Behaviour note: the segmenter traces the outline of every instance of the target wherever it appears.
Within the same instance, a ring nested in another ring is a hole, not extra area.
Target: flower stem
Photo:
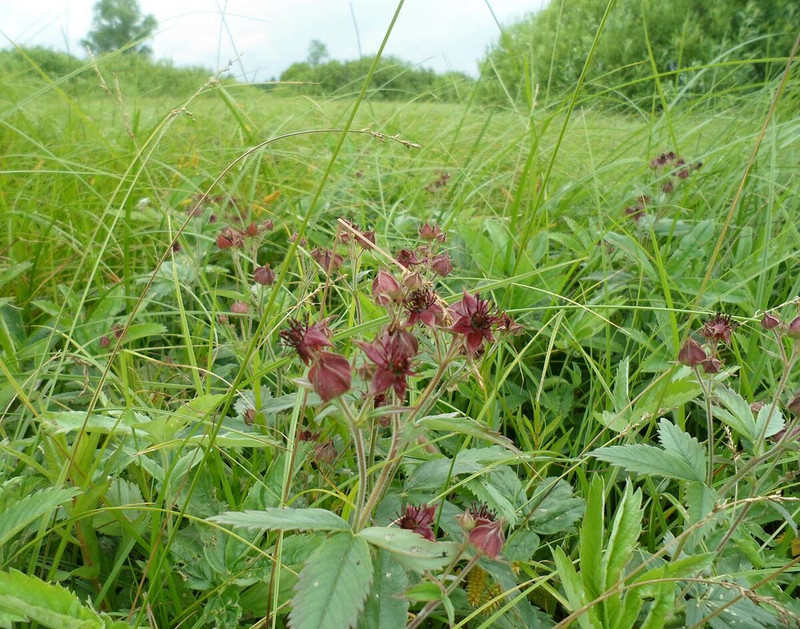
[[[356,530],[360,530],[358,523],[361,519],[366,495],[366,488],[368,481],[368,474],[363,435],[358,425],[357,419],[353,415],[349,406],[340,399],[337,399],[339,407],[341,408],[347,419],[355,446],[359,480],[355,508],[354,522],[356,523]]]
[[[444,594],[449,595],[463,580],[477,563],[481,555],[475,554],[468,562],[461,571],[448,586]],[[440,604],[441,600],[432,600],[426,604],[423,608],[415,617],[412,621],[407,624],[406,629],[414,629],[419,626],[426,617]]]

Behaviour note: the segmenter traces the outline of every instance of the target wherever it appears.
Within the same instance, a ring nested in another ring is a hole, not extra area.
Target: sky
[[[236,59],[231,70],[238,78],[250,81],[264,81],[276,78],[292,63],[306,59],[310,41],[315,38],[326,44],[331,58],[345,60],[376,53],[397,6],[397,0],[139,0],[142,13],[156,16],[160,27],[150,45],[156,58],[170,58],[177,65],[199,65],[216,71]],[[439,71],[456,70],[476,76],[479,61],[500,33],[500,27],[541,8],[548,0],[406,0],[384,53]],[[79,42],[91,29],[93,0],[0,0],[0,47],[9,47],[9,41],[19,45],[41,45],[84,57],[85,51]]]

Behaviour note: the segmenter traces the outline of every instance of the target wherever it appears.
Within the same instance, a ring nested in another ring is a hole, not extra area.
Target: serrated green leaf
[[[529,515],[530,528],[540,535],[549,535],[565,531],[575,523],[584,512],[584,499],[573,495],[573,488],[567,481],[553,477],[546,477],[537,487],[530,501],[532,508],[528,511]]]
[[[619,446],[606,446],[594,451],[592,455],[599,459],[624,468],[629,471],[644,474],[649,474],[682,480],[699,481],[705,480],[703,476],[699,477],[693,467],[681,458],[656,447],[642,444],[634,444]]]
[[[659,424],[659,439],[666,452],[675,455],[686,462],[700,479],[704,478],[706,467],[705,449],[696,439],[663,417]]]
[[[735,391],[727,387],[716,387],[715,396],[723,405],[712,405],[712,414],[725,423],[739,435],[751,441],[756,440],[755,419],[750,406],[744,398]]]
[[[629,562],[642,530],[642,513],[641,508],[642,494],[639,488],[634,493],[629,483],[625,489],[622,499],[617,507],[615,515],[609,534],[604,558],[605,568],[605,590],[613,587],[621,578],[625,566]]]
[[[359,627],[366,629],[392,629],[405,626],[409,604],[409,600],[402,595],[408,584],[408,579],[405,569],[397,562],[393,558],[389,552],[383,549],[378,549],[373,559],[374,574],[371,588],[365,602],[363,612],[359,620]]]
[[[754,429],[753,442],[761,438],[763,431],[763,436],[767,438],[776,434],[784,428],[785,422],[780,409],[769,404],[760,407],[756,420]],[[766,431],[764,428],[766,425]]]
[[[320,530],[324,531],[333,530],[344,531],[350,529],[350,525],[339,516],[325,509],[311,508],[299,509],[284,507],[282,508],[268,508],[260,511],[248,510],[237,512],[232,511],[209,517],[208,520],[216,523],[251,529],[266,530]]]
[[[442,568],[449,563],[460,548],[456,542],[433,542],[410,530],[393,527],[369,527],[360,531],[357,536],[365,540],[372,545],[389,551],[396,560],[409,569],[420,572]]]
[[[62,586],[47,583],[36,577],[13,570],[9,572],[0,572],[0,613],[23,618],[54,629],[104,629],[108,627],[130,627],[125,623],[118,622],[114,623],[105,615],[101,614],[82,604],[77,596]]]
[[[326,539],[310,556],[299,576],[295,589],[296,593],[292,601],[292,610],[290,614],[290,622],[293,629],[348,629],[355,626],[371,584],[373,572],[369,546],[365,540],[348,532],[339,532]]]
[[[53,487],[37,491],[20,501],[6,507],[0,514],[0,547],[25,527],[48,514],[57,507],[80,493],[77,488],[61,489]]]

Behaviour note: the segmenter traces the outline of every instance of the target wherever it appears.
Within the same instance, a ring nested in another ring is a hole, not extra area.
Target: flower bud
[[[231,313],[236,314],[246,314],[249,312],[249,308],[247,304],[241,301],[235,301],[231,306]]]
[[[787,331],[788,336],[794,339],[800,339],[800,315],[798,315],[788,324]]]
[[[454,270],[448,254],[443,253],[435,256],[431,262],[431,269],[439,275],[443,277],[447,276]]]
[[[702,361],[701,365],[703,369],[706,374],[715,374],[719,372],[723,363],[716,357],[711,356]]]
[[[380,270],[377,275],[372,284],[372,292],[374,300],[378,305],[385,306],[392,302],[399,300],[402,291],[402,287],[392,274],[384,270]]]
[[[787,409],[794,414],[800,415],[800,391],[797,391],[788,403],[787,405]]]
[[[771,330],[778,327],[781,322],[779,318],[771,313],[765,312],[762,318],[761,323],[761,327],[765,330]]]
[[[678,355],[678,359],[680,363],[691,367],[695,367],[703,363],[707,358],[706,352],[700,344],[693,339],[688,339],[681,348]]]
[[[325,403],[341,395],[350,389],[352,369],[350,364],[344,356],[330,352],[322,351],[317,357],[316,361],[309,371],[308,377],[315,391]]]
[[[275,273],[273,269],[272,270],[268,264],[266,265],[257,267],[254,271],[253,274],[254,281],[259,284],[264,286],[268,286],[273,284],[275,280]]]

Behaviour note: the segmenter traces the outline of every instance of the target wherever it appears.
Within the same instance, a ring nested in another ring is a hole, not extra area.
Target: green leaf
[[[9,572],[0,572],[0,620],[4,616],[24,619],[55,629],[117,629],[131,626],[123,622],[112,622],[107,615],[101,614],[82,604],[77,596],[62,586],[47,583],[36,577],[13,570]]]
[[[373,570],[368,543],[363,538],[353,536],[350,532],[340,532],[334,534],[326,540],[312,553],[298,577],[290,615],[290,623],[293,629],[348,629],[355,626],[372,580]]]
[[[573,488],[567,481],[553,477],[547,477],[540,483],[530,501],[533,506],[529,511],[530,528],[540,535],[550,535],[566,531],[580,518],[584,511],[584,500],[573,495]]]
[[[6,507],[0,514],[0,547],[25,527],[48,514],[57,507],[80,493],[77,488],[61,489],[53,487],[37,491],[18,502]]]
[[[648,474],[681,480],[700,481],[704,480],[703,476],[698,477],[695,469],[683,459],[660,448],[642,444],[634,444],[619,446],[608,446],[600,448],[591,454],[597,458],[624,468],[629,471],[644,474]]]
[[[553,552],[553,556],[556,568],[558,574],[570,605],[569,612],[582,608],[588,601],[583,584],[573,565],[561,547],[557,545]],[[577,617],[579,626],[583,629],[602,629],[599,625],[591,621],[588,614],[584,613]]]
[[[312,508],[298,509],[284,507],[282,508],[268,508],[260,511],[248,510],[237,512],[231,511],[209,517],[208,520],[216,523],[251,529],[266,530],[333,530],[344,531],[350,529],[350,525],[339,516],[325,509]]]
[[[781,431],[784,427],[785,423],[781,412],[778,408],[768,404],[764,404],[759,410],[756,420],[753,438],[754,443],[761,437],[763,431],[765,437],[770,437]],[[769,419],[769,423],[764,433],[764,427]]]
[[[587,496],[586,509],[580,535],[580,549],[579,553],[582,578],[587,597],[591,599],[597,599],[605,589],[605,568],[602,555],[602,549],[604,533],[604,492],[602,480],[598,477],[594,477]]]
[[[41,417],[45,425],[56,434],[66,434],[79,431],[83,428],[88,432],[97,432],[103,434],[132,435],[133,420],[129,414],[116,412],[106,415],[93,413],[87,418],[86,413],[81,411],[60,411],[49,413],[43,413]]]
[[[641,507],[642,496],[640,488],[633,492],[630,484],[627,484],[622,499],[618,505],[610,531],[604,559],[606,565],[605,574],[605,590],[613,587],[620,580],[625,566],[629,562],[642,530],[642,514]]]
[[[715,557],[715,553],[704,553],[683,558],[651,569],[641,574],[634,579],[633,583],[642,583],[659,579],[672,579],[691,576],[710,567]],[[646,588],[651,586],[646,586],[643,588],[634,588],[632,591],[636,592],[641,591],[641,595],[647,595],[652,596],[656,593]]]
[[[459,544],[452,542],[433,542],[410,530],[393,527],[369,527],[360,531],[357,536],[365,540],[372,545],[389,551],[397,561],[409,569],[420,572],[442,568],[450,562],[459,549]]]
[[[147,323],[140,323],[129,326],[122,341],[126,344],[139,339],[165,334],[167,332],[167,328],[163,324]]]
[[[418,420],[415,424],[426,429],[468,435],[486,441],[495,443],[514,452],[519,452],[511,440],[497,432],[459,413],[449,413],[425,417]]]
[[[503,549],[503,554],[508,562],[528,562],[539,547],[541,541],[539,535],[531,529],[519,527],[509,537]]]
[[[693,437],[663,417],[659,424],[659,439],[666,452],[670,453],[684,460],[692,469],[700,480],[704,478],[706,466],[705,450],[701,444]]]
[[[373,559],[374,572],[372,586],[366,600],[363,613],[359,619],[359,627],[366,629],[392,629],[405,626],[410,601],[402,595],[409,582],[405,569],[395,561],[388,551],[382,549],[378,549]]]

